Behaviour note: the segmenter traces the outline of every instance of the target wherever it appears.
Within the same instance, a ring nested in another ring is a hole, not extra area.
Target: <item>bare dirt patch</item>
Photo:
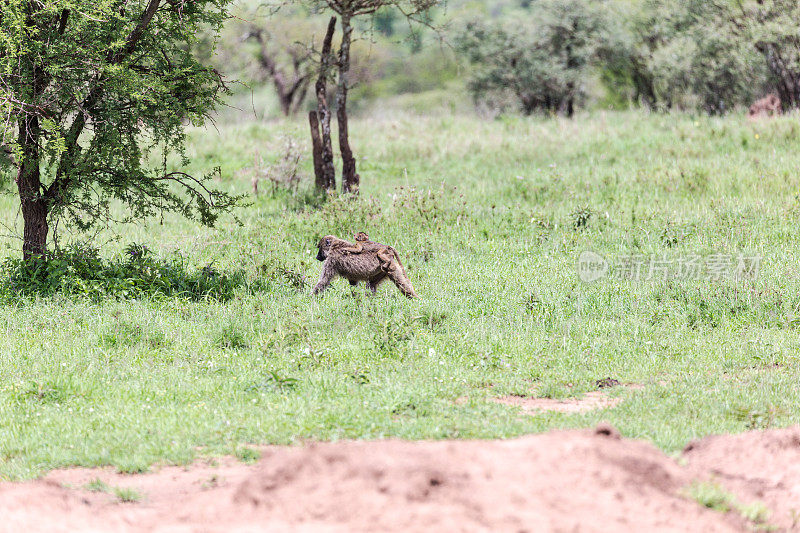
[[[617,397],[611,397],[600,391],[589,392],[578,398],[555,399],[551,398],[539,398],[524,396],[506,396],[493,398],[489,401],[519,408],[527,413],[532,414],[543,412],[578,413],[597,409],[612,408],[618,405],[622,399]]]
[[[299,447],[266,447],[258,464],[246,465],[228,460],[216,467],[200,464],[187,468],[169,467],[144,475],[121,475],[106,469],[74,469],[51,472],[44,480],[21,483],[0,483],[0,530],[5,531],[365,531],[660,531],[741,531],[747,527],[738,515],[713,512],[679,495],[698,473],[680,465],[648,443],[620,438],[615,429],[605,425],[594,431],[562,431],[504,441],[459,441],[417,442],[395,441],[322,443]],[[144,496],[139,502],[122,503],[110,495],[80,488],[98,478],[110,486],[133,488]]]

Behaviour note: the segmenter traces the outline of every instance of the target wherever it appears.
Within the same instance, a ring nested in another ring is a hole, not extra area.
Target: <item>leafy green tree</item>
[[[648,62],[648,67],[652,73],[657,100],[667,107],[697,108],[711,114],[723,113],[739,105],[750,101],[763,82],[763,64],[755,50],[733,32],[730,22],[731,9],[726,3],[717,4],[703,0],[656,0],[650,5],[660,15],[655,18],[656,32],[661,38],[655,39]]]
[[[577,101],[582,100],[593,67],[597,65],[603,50],[609,46],[608,20],[606,12],[600,2],[581,0],[536,0],[531,2],[529,18],[512,22],[498,23],[470,22],[457,38],[457,48],[474,67],[467,85],[476,99],[489,99],[511,93],[518,102],[523,112],[529,114],[537,110],[562,113],[571,117]]]
[[[800,4],[795,0],[736,0],[736,7],[732,9],[730,18],[735,35],[745,41],[762,55],[769,70],[771,83],[777,91],[785,108],[800,108],[800,22]]]
[[[716,3],[703,0],[646,0],[638,4],[620,3],[616,6],[616,18],[622,21],[619,41],[621,45],[609,58],[603,69],[604,80],[614,91],[631,93],[631,99],[655,109],[699,109],[711,114],[722,113],[749,102],[762,88],[765,82],[765,73],[763,61],[751,44],[736,31],[731,21],[734,7],[725,0]]]
[[[26,258],[45,254],[51,221],[64,218],[83,229],[110,221],[112,201],[117,200],[127,207],[126,221],[139,219],[172,210],[211,226],[220,212],[231,207],[237,199],[210,187],[211,176],[195,177],[168,167],[168,154],[177,154],[184,164],[185,123],[201,124],[226,90],[220,74],[200,63],[190,51],[196,36],[205,28],[218,29],[227,18],[227,0],[0,0],[0,151],[6,156],[0,164],[14,174],[24,223],[23,253]],[[149,156],[162,158],[157,168],[148,168],[146,161]]]

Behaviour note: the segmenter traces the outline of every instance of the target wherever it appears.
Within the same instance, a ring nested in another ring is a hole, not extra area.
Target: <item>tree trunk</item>
[[[341,20],[343,34],[339,57],[339,75],[337,93],[337,118],[339,129],[339,141],[343,167],[342,174],[343,193],[349,193],[358,194],[360,183],[360,177],[356,171],[356,162],[349,143],[348,121],[347,112],[348,76],[350,65],[350,48],[353,29],[348,16],[343,15]]]
[[[327,102],[327,78],[329,69],[333,35],[335,31],[336,17],[332,17],[329,22],[321,53],[320,70],[319,77],[315,86],[318,105],[317,111],[321,134],[321,176],[317,181],[318,185],[323,185],[325,190],[336,190],[336,181],[331,135],[331,114]]]
[[[304,73],[303,67],[304,60],[291,54],[293,58],[293,66],[294,72],[291,78],[276,63],[273,53],[269,51],[268,42],[264,37],[262,30],[255,29],[248,35],[255,37],[259,44],[260,48],[258,55],[258,61],[272,80],[277,94],[283,115],[287,117],[293,115],[303,103],[309,83],[310,75]]]
[[[294,97],[294,103],[290,110],[290,114],[294,115],[298,112],[303,105],[305,101],[307,92],[310,84],[310,74],[309,76],[298,89]]]
[[[47,200],[42,196],[40,176],[40,151],[38,143],[40,130],[38,117],[30,116],[21,120],[19,124],[19,142],[23,152],[16,180],[20,200],[24,226],[23,233],[23,259],[45,256],[48,231],[47,217],[48,213]]]
[[[315,189],[318,191],[325,191],[327,182],[323,172],[322,158],[323,148],[322,139],[320,133],[320,126],[317,111],[309,111],[309,123],[311,132],[312,148],[313,164],[315,176]]]
[[[775,45],[769,44],[758,48],[766,57],[770,71],[776,79],[777,85],[777,91],[780,97],[783,111],[800,106],[800,83],[798,74],[788,67],[786,62]]]

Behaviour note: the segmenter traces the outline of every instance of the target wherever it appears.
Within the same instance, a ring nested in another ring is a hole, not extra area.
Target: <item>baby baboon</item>
[[[324,290],[336,276],[345,277],[353,287],[360,281],[365,281],[368,287],[374,295],[378,285],[388,277],[406,297],[411,298],[417,297],[412,285],[407,276],[396,250],[390,246],[368,241],[360,241],[355,245],[333,236],[329,235],[321,239],[318,246],[319,250],[317,259],[323,262],[323,270],[318,283],[312,291],[316,294]],[[355,253],[351,250],[360,245],[361,250]]]
[[[370,242],[368,235],[362,231],[355,234],[354,239],[355,237],[356,244],[348,248],[342,248],[343,253],[348,254],[357,254],[363,252],[363,247],[361,243]],[[374,244],[379,244],[378,242]]]
[[[392,267],[395,258],[402,269],[402,265],[395,249],[387,245],[369,240],[368,234],[362,231],[353,235],[357,243],[353,246],[342,248],[343,253],[348,254],[360,254],[365,249],[363,243],[369,243],[371,251],[377,255],[383,269],[388,272]],[[404,270],[402,275],[406,276]],[[355,286],[355,283],[350,284]]]
[[[777,94],[770,94],[754,102],[749,109],[748,116],[752,118],[776,115],[781,114],[781,101]]]

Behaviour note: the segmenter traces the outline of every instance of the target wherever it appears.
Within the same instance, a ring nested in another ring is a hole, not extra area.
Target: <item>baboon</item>
[[[342,249],[343,253],[347,255],[352,254],[360,254],[364,249],[363,243],[368,243],[373,246],[369,247],[376,253],[383,269],[388,271],[392,266],[392,262],[396,257],[398,262],[400,261],[395,249],[387,245],[369,240],[369,235],[361,230],[353,236],[357,244]]]
[[[407,298],[418,298],[395,249],[389,246],[369,241],[359,241],[356,245],[328,234],[319,241],[317,259],[323,262],[323,269],[318,283],[313,290],[314,294],[324,291],[336,276],[340,276],[348,280],[352,287],[365,280],[368,289],[374,294],[378,285],[388,277]],[[358,246],[362,248],[354,254],[352,250]]]
[[[363,252],[363,247],[361,243],[370,242],[368,235],[362,231],[355,234],[354,239],[355,237],[356,244],[348,248],[342,248],[343,253],[348,254],[357,254]],[[373,243],[376,244],[381,244],[379,243]]]
[[[752,118],[776,115],[781,113],[781,101],[777,94],[772,93],[754,102],[750,107],[747,115]]]

